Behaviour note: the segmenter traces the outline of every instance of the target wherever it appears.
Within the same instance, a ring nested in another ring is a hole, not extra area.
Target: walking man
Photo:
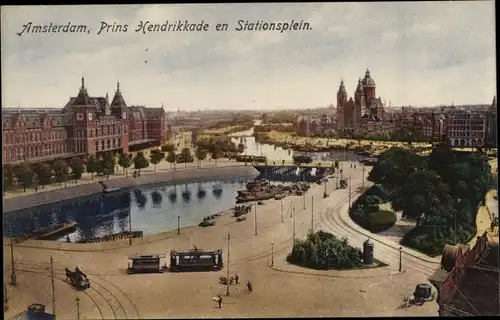
[[[218,307],[221,308],[222,304],[222,298],[219,294],[218,296]]]
[[[236,273],[234,276],[235,282],[235,284],[239,285],[240,284],[239,281],[239,277]]]

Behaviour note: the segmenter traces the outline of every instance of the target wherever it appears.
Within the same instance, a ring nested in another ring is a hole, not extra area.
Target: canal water
[[[4,214],[4,236],[10,236],[10,228],[14,237],[21,237],[35,229],[67,221],[74,221],[79,222],[76,231],[69,235],[72,242],[81,238],[89,238],[127,231],[129,230],[129,216],[131,220],[132,230],[142,230],[144,235],[148,235],[175,229],[180,216],[180,227],[196,225],[206,216],[234,207],[237,191],[245,188],[246,179],[225,181],[208,181],[197,183],[179,183],[175,185],[170,183],[154,186],[141,187],[115,194],[102,194],[84,197],[67,202],[47,205],[29,209]],[[215,192],[216,186],[220,187],[222,192]],[[65,235],[59,241],[66,241]]]
[[[253,136],[254,130],[252,127],[252,129],[232,134],[232,141],[237,145],[241,142],[245,145],[246,149],[240,154],[244,155],[244,154],[256,156],[266,156],[271,161],[276,161],[277,164],[282,160],[289,161],[293,161],[293,156],[300,155],[309,155],[315,161],[332,161],[336,160],[349,161],[356,161],[361,157],[351,151],[335,150],[328,152],[302,152],[290,150],[291,149],[286,150],[280,147],[268,144],[262,144],[257,142]]]

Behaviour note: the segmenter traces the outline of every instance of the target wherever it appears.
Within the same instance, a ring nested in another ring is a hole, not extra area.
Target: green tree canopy
[[[119,156],[118,163],[124,170],[127,177],[128,175],[128,168],[130,168],[132,166],[133,160],[131,156],[131,155],[123,153]]]
[[[94,177],[94,173],[96,173],[98,169],[98,161],[95,155],[89,155],[86,161],[86,171],[91,174],[91,178],[93,179]]]
[[[164,157],[164,152],[163,154],[160,150],[154,149],[156,150],[152,150],[150,156],[150,161],[154,166],[154,170],[156,173],[156,165],[162,161]]]
[[[54,162],[53,167],[54,175],[57,182],[61,183],[68,180],[68,165],[65,160],[59,159]]]
[[[34,172],[32,166],[27,162],[25,162],[15,169],[15,174],[19,182],[23,185],[24,191],[25,193],[27,188],[33,185]]]
[[[35,166],[35,170],[34,170],[38,178],[39,184],[43,186],[49,184],[53,173],[51,166],[46,163],[40,163]]]
[[[175,162],[176,164],[177,158],[177,153],[176,155],[175,151],[171,151],[167,154],[166,161],[170,163],[170,167],[172,168],[172,166]]]
[[[142,169],[149,167],[149,163],[147,159],[145,157],[143,152],[138,152],[134,158],[133,160],[134,164],[134,168],[140,171]]]
[[[83,174],[85,169],[84,166],[84,161],[82,158],[78,157],[73,157],[70,162],[70,166],[73,177],[74,178],[76,182],[81,178]]]

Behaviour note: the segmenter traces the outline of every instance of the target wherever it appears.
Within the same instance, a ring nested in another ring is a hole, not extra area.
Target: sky
[[[368,67],[377,85],[377,96],[392,106],[423,106],[473,104],[490,104],[496,91],[494,1],[373,3],[298,3],[146,5],[42,6],[1,6],[1,43],[2,107],[63,107],[71,96],[77,96],[83,75],[90,96],[113,96],[118,81],[127,105],[164,106],[165,110],[243,109],[312,108],[336,105],[336,94],[342,78],[350,96],[354,94],[359,76],[363,77]],[[239,20],[274,22],[305,21],[311,27],[305,30],[271,31],[235,31]],[[208,31],[135,32],[140,22],[149,21],[160,24],[179,20],[197,24],[203,22],[209,24]],[[30,21],[33,25],[86,25],[87,33],[38,33],[26,32],[17,36]],[[128,25],[127,32],[98,32],[103,23],[110,25]],[[228,31],[216,31],[218,23],[227,23]]]

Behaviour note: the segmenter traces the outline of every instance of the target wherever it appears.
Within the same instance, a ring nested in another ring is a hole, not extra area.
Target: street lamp
[[[17,286],[17,278],[15,268],[14,253],[12,229],[12,226],[10,226],[10,235],[11,253],[11,262],[12,266],[11,281],[11,285],[15,286],[16,284]]]
[[[226,290],[226,296],[228,296],[230,295],[229,291],[230,281],[230,272],[229,268],[230,264],[230,234],[228,231],[227,238],[228,244],[227,253],[228,251],[227,258],[227,265]]]
[[[275,266],[274,265],[274,243],[271,243],[271,267]]]
[[[399,247],[399,272],[402,272],[402,247]]]
[[[78,296],[76,299],[76,306],[77,320],[80,320],[80,308],[79,304],[80,300]]]
[[[180,216],[178,216],[177,223],[177,233],[179,236],[180,232]]]

